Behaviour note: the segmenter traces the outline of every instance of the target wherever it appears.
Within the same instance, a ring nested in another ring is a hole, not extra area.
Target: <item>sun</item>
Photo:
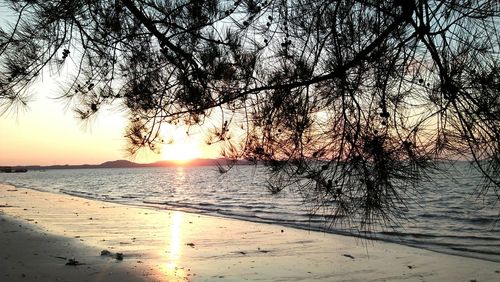
[[[165,134],[167,142],[162,149],[162,159],[172,161],[181,164],[187,163],[190,161],[200,157],[201,155],[201,151],[198,140],[192,136],[188,136],[184,130],[178,128],[171,130],[166,134]]]
[[[200,150],[196,145],[187,143],[174,143],[172,144],[168,144],[163,147],[162,154],[162,159],[167,160],[173,161],[179,163],[185,163],[200,157]]]

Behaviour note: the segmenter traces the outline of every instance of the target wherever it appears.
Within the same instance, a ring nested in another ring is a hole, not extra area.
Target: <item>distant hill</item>
[[[117,160],[113,161],[108,161],[98,165],[99,167],[108,168],[121,168],[136,167],[141,164],[136,163],[126,160]]]
[[[119,168],[142,167],[164,167],[181,166],[185,165],[186,166],[207,166],[216,165],[218,161],[221,162],[220,159],[197,159],[184,163],[186,164],[182,164],[178,162],[166,160],[154,162],[155,163],[137,163],[130,161],[126,160],[122,160],[108,161],[98,165],[98,167],[107,168]],[[221,161],[225,163],[225,159]]]
[[[225,165],[231,162],[231,161],[221,158],[217,159],[197,159],[189,161],[184,164],[180,164],[177,162],[166,160],[156,162],[152,163],[136,163],[131,161],[125,160],[121,160],[107,161],[101,164],[93,164],[71,165],[59,165],[41,166],[37,165],[23,166],[5,166],[0,168],[18,170],[22,169],[33,170],[65,169],[80,169],[103,168],[130,168],[153,167],[166,167],[189,166],[208,166]],[[255,163],[245,160],[239,160],[234,163],[236,165],[246,165],[253,164]]]

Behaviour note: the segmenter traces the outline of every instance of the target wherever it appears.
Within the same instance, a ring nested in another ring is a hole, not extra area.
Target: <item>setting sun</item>
[[[162,154],[162,159],[167,160],[176,161],[174,162],[184,163],[199,157],[201,153],[199,148],[195,144],[183,143],[175,143],[171,144],[168,144],[163,147]]]
[[[188,136],[182,128],[169,128],[168,132],[165,134],[167,142],[162,149],[162,159],[165,160],[174,161],[178,163],[185,163],[189,161],[200,157],[202,153],[199,144],[198,140],[192,136]]]

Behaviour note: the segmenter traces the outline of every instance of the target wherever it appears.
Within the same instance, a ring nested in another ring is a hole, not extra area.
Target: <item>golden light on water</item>
[[[182,213],[178,212],[174,212],[170,231],[170,241],[169,260],[171,261],[168,263],[175,266],[178,261],[180,257],[181,251],[181,237],[182,217]]]
[[[179,268],[179,262],[181,258],[183,245],[182,242],[182,220],[183,214],[176,211],[172,213],[170,229],[169,240],[169,246],[167,254],[167,261],[165,265],[166,274],[169,276],[184,276],[184,270],[181,268]]]

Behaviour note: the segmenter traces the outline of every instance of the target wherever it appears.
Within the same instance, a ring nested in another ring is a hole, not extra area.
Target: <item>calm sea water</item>
[[[302,198],[291,191],[284,191],[276,195],[271,194],[265,185],[267,178],[265,168],[258,166],[236,166],[227,173],[221,175],[215,167],[143,168],[121,169],[79,169],[36,171],[18,174],[0,174],[0,183],[7,183],[17,186],[113,202],[210,214],[313,230],[344,234],[349,231],[337,226],[330,226],[330,222],[321,215],[311,213],[311,207],[303,202]],[[477,198],[473,192],[480,180],[480,175],[465,164],[459,164],[457,168],[445,174],[435,175],[431,182],[422,183],[417,203],[410,204],[405,214],[408,220],[382,230],[376,231],[373,237],[388,241],[454,254],[490,260],[500,262],[500,203],[494,206],[495,199],[493,195]]]

